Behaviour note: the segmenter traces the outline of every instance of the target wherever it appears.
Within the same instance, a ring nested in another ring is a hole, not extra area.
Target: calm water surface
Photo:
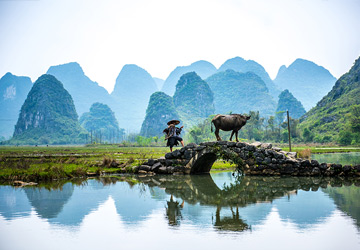
[[[53,186],[16,188],[9,186],[0,186],[0,249],[8,250],[17,249],[189,249],[360,249],[360,181],[325,178],[296,178],[248,177],[234,178],[230,172],[201,176],[162,176],[158,175],[150,177],[126,176],[88,180],[84,182],[53,183]]]
[[[335,163],[345,165],[359,165],[360,163],[360,152],[350,152],[348,153],[335,153],[317,154],[313,154],[312,153],[311,158],[320,162],[320,163],[324,162],[329,163]]]

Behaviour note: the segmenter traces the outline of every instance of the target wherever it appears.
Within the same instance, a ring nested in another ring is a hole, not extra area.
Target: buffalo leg
[[[239,142],[238,137],[238,131],[236,131],[235,134],[236,138],[236,142]]]
[[[234,130],[233,130],[230,137],[230,141],[232,141],[232,138],[234,134]]]
[[[219,135],[219,128],[216,128],[215,133],[215,134],[217,141],[221,141],[221,139]]]

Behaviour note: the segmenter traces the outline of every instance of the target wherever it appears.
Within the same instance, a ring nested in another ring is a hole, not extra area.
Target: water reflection
[[[321,224],[338,209],[353,219],[360,229],[360,196],[359,179],[289,177],[285,178],[279,177],[246,177],[234,178],[229,172],[220,175],[182,176],[128,176],[94,179],[79,183],[63,183],[54,187],[26,187],[19,189],[7,186],[0,186],[0,214],[7,220],[30,216],[32,209],[41,219],[46,219],[49,223],[67,226],[78,226],[83,222],[85,217],[95,211],[111,197],[114,201],[116,212],[120,217],[122,222],[130,226],[135,226],[146,220],[157,211],[162,210],[167,223],[171,227],[180,227],[183,222],[200,227],[212,226],[214,230],[239,232],[250,230],[264,221],[275,207],[282,221],[290,222],[300,229],[312,228],[316,224]]]
[[[311,159],[317,160],[321,163],[323,162],[340,164],[345,165],[359,165],[360,163],[360,152],[349,152],[347,153],[331,153],[313,154],[311,155]]]
[[[31,206],[28,199],[25,194],[23,189],[17,189],[13,187],[9,186],[0,186],[0,213],[4,218],[8,220],[12,220],[19,217],[25,217],[30,215],[31,210]]]
[[[62,187],[58,189],[54,189],[36,188],[32,187],[24,189],[24,191],[31,205],[37,212],[41,217],[47,219],[56,218],[63,209],[64,205],[66,204],[73,194],[74,189],[72,183],[65,183]]]
[[[169,201],[167,201],[166,214],[167,217],[169,222],[169,225],[174,226],[179,225],[180,223],[181,218],[182,220],[181,210],[184,206],[184,201],[182,201],[181,205],[178,201],[174,201],[173,195],[171,195]]]
[[[342,211],[349,216],[350,216],[354,219],[356,223],[358,228],[360,228],[360,188],[355,186],[348,186],[340,188],[329,187],[323,191],[326,193],[333,199],[338,209]]]
[[[236,179],[233,183],[227,184],[222,187],[217,186],[209,174],[208,176],[193,176],[171,177],[165,178],[156,176],[152,177],[145,177],[141,180],[151,187],[157,183],[156,185],[165,189],[166,193],[184,200],[188,204],[194,205],[198,203],[204,206],[210,206],[215,208],[215,221],[214,226],[218,229],[224,230],[239,231],[250,229],[251,225],[255,225],[266,218],[270,212],[273,205],[276,205],[280,215],[283,220],[290,221],[296,224],[299,228],[310,227],[322,221],[326,218],[331,215],[335,208],[333,201],[326,195],[322,192],[316,192],[321,187],[326,188],[330,185],[336,186],[340,186],[344,184],[351,185],[352,181],[347,180],[324,178],[302,178],[244,177]],[[221,216],[222,208],[227,208],[227,214]],[[312,190],[314,192],[300,192],[301,190],[306,191]]]
[[[226,216],[222,218],[221,217],[220,215],[221,207],[219,206],[216,211],[216,220],[214,225],[216,229],[220,230],[231,231],[243,231],[251,228],[250,226],[243,221],[240,217],[239,213],[239,209],[240,208],[236,207],[236,212],[233,211],[233,207],[230,207],[231,212],[231,216]]]

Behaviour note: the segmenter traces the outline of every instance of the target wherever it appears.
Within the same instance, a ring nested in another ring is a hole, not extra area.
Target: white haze
[[[183,0],[133,0],[129,1],[93,0],[54,0],[24,1],[18,0],[6,1],[0,0],[0,77],[9,72],[18,75],[30,76],[34,81],[51,66],[76,61],[81,65],[87,75],[111,92],[117,76],[124,65],[133,63],[147,70],[152,76],[165,79],[176,66],[188,65],[198,60],[206,60],[218,67],[228,59],[238,56],[256,61],[265,67],[271,77],[275,77],[280,66],[284,64],[288,67],[297,57],[310,60],[326,68],[337,78],[349,70],[355,60],[360,54],[360,1],[356,0]]]

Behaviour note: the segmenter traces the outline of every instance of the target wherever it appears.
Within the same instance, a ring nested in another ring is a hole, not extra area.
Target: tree
[[[276,123],[278,127],[278,129],[277,138],[281,138],[281,126],[284,121],[284,115],[285,111],[279,111],[275,113],[275,117]]]
[[[360,132],[360,105],[354,105],[351,110],[350,117],[350,125],[353,132]]]
[[[202,132],[200,128],[201,127],[193,127],[195,128],[191,129],[189,133],[193,141],[197,144],[199,144],[201,141],[201,136]]]
[[[352,133],[350,131],[346,130],[347,131],[341,131],[339,134],[338,143],[340,143],[342,145],[350,145],[352,142]]]
[[[292,119],[290,116],[290,133],[292,138],[298,138],[299,136],[299,128],[298,130],[299,120],[297,119]]]
[[[249,114],[249,116],[251,116],[250,120],[248,120],[246,124],[240,131],[240,135],[244,135],[249,139],[261,140],[263,138],[263,134],[264,124],[265,118],[261,117],[259,111],[250,111]]]
[[[116,119],[113,111],[105,104],[99,103],[98,102],[93,104],[90,108],[90,112],[87,112],[82,115],[79,120],[81,124],[87,131],[91,133],[95,133],[95,141],[101,143],[106,141],[110,143],[114,142],[114,138],[121,133]]]
[[[305,142],[311,142],[313,140],[314,136],[314,135],[308,128],[304,128],[303,133],[303,138]]]

